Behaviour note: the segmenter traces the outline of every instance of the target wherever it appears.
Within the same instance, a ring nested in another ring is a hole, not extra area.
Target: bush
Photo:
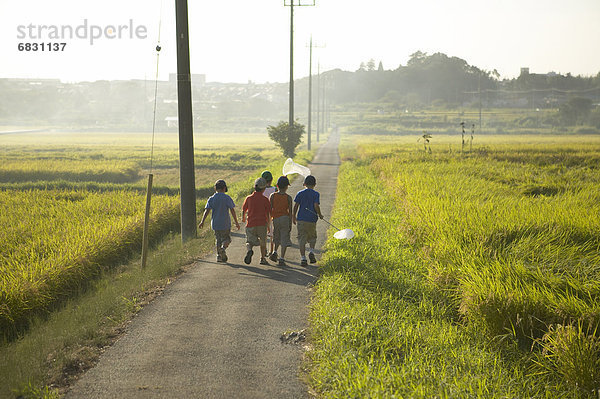
[[[304,125],[294,122],[291,128],[287,122],[282,121],[276,126],[268,126],[267,129],[269,137],[272,140],[283,150],[284,157],[289,158],[293,158],[295,155],[295,149],[300,143],[305,130]]]

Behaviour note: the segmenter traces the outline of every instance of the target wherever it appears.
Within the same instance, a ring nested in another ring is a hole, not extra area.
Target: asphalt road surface
[[[71,388],[66,398],[309,398],[308,386],[303,382],[301,369],[304,350],[303,343],[284,343],[281,339],[283,333],[307,329],[308,306],[310,298],[310,287],[317,279],[318,263],[301,268],[297,244],[287,250],[285,268],[280,268],[272,262],[270,266],[259,265],[259,249],[255,248],[251,265],[244,264],[245,240],[243,229],[234,233],[233,241],[227,252],[229,259],[227,264],[216,262],[215,254],[210,254],[165,289],[164,294],[140,311],[123,336],[102,355],[97,365],[85,373]],[[337,148],[340,136],[332,134],[318,152],[310,168],[317,181],[316,190],[320,192],[322,214],[328,219],[335,196],[339,159]],[[316,255],[319,260],[328,225],[320,220],[317,224],[318,238]],[[301,189],[303,180],[300,175],[287,191],[292,197]],[[292,242],[297,243],[295,225],[292,229]],[[281,171],[272,171],[276,181]]]

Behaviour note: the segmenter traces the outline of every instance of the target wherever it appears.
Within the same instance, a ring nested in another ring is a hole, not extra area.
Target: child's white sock
[[[301,260],[306,260],[306,256],[301,256]]]

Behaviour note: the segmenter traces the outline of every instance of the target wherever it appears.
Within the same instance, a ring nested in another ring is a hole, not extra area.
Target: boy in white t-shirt
[[[272,173],[268,170],[262,171],[261,177],[265,179],[267,183],[267,185],[263,193],[264,196],[269,200],[272,193],[273,194],[277,189],[272,185],[273,179]],[[274,252],[273,229],[273,224],[271,220],[268,226],[268,236],[271,242],[270,250],[266,256],[270,256]]]

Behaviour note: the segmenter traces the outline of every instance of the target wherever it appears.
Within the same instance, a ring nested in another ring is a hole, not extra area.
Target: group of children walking
[[[290,237],[292,224],[297,224],[298,240],[302,266],[307,266],[306,244],[310,245],[308,259],[312,264],[316,262],[314,251],[317,236],[316,225],[318,218],[323,218],[320,208],[320,194],[314,190],[316,183],[315,176],[309,175],[304,180],[304,189],[298,192],[293,200],[287,192],[290,182],[286,176],[278,177],[276,187],[272,187],[273,177],[270,171],[264,171],[259,179],[255,180],[253,193],[245,198],[242,208],[242,222],[246,222],[246,254],[243,262],[250,264],[254,254],[253,247],[260,247],[260,265],[269,265],[268,258],[282,267],[286,265],[285,258],[287,248],[292,245]],[[225,180],[218,180],[215,184],[215,194],[208,199],[199,227],[202,228],[207,217],[212,210],[211,224],[216,240],[217,262],[228,262],[226,251],[231,242],[231,222],[229,214],[233,217],[237,229],[241,228],[235,211],[235,204],[227,192]],[[267,236],[271,237],[270,253],[267,253]]]

